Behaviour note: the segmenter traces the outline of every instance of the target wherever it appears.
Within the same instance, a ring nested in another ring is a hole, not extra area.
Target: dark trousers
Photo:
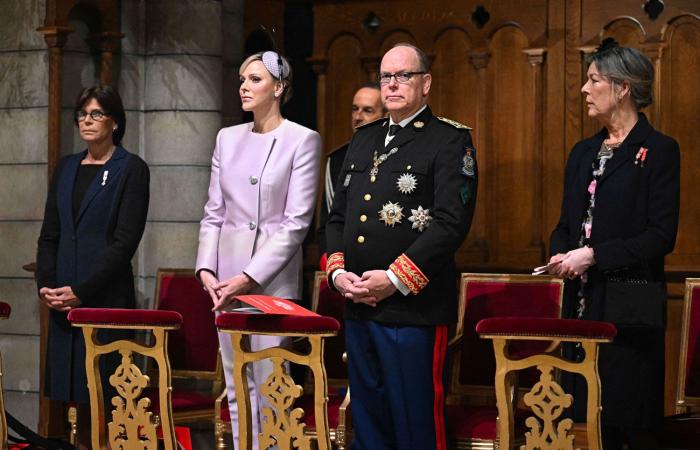
[[[446,450],[445,421],[445,406],[447,326],[401,326],[382,324],[376,322],[346,320],[346,340],[354,435],[351,450]]]

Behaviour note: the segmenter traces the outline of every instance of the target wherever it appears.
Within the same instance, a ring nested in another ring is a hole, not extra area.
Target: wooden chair
[[[273,363],[273,372],[260,390],[271,406],[263,408],[262,414],[265,418],[262,423],[259,439],[260,450],[265,450],[275,444],[281,449],[327,450],[331,448],[328,424],[327,405],[328,399],[326,374],[323,361],[325,339],[336,335],[341,326],[335,318],[320,316],[308,317],[234,313],[222,313],[215,319],[218,330],[231,334],[234,358],[234,371],[233,375],[239,412],[239,440],[237,450],[252,450],[252,434],[251,408],[245,367],[252,362],[270,358]],[[305,434],[303,421],[304,411],[300,408],[292,408],[295,402],[302,394],[302,388],[294,382],[285,367],[285,361],[309,367],[314,377],[314,407],[316,431],[316,440]],[[250,351],[248,340],[250,334],[272,335],[308,339],[310,350],[306,353],[281,347],[274,347],[254,352]]]
[[[495,386],[497,398],[499,447],[511,449],[514,445],[516,434],[514,407],[512,394],[513,388],[514,372],[536,367],[540,373],[539,380],[523,398],[525,405],[531,408],[536,417],[530,416],[525,421],[528,431],[524,433],[525,443],[520,449],[562,450],[574,448],[573,419],[559,420],[564,411],[573,404],[573,396],[565,393],[556,380],[554,370],[563,370],[582,375],[587,383],[587,436],[588,450],[601,450],[600,417],[601,406],[600,395],[600,381],[597,368],[599,343],[611,343],[617,332],[615,325],[605,322],[529,317],[499,317],[481,320],[475,328],[482,338],[492,339],[496,359]],[[560,345],[564,342],[576,342],[584,348],[585,356],[579,363],[561,357]],[[548,345],[543,351],[527,355],[519,354],[515,347],[518,342],[543,342]]]
[[[88,308],[77,308],[69,312],[68,319],[74,327],[82,328],[86,347],[86,366],[91,413],[91,449],[105,449],[108,443],[112,449],[158,449],[158,427],[161,432],[165,450],[177,450],[171,403],[171,374],[168,356],[168,335],[170,331],[178,329],[183,320],[179,313],[170,311]],[[120,352],[121,364],[109,378],[109,383],[117,389],[117,395],[110,401],[114,407],[108,427],[108,432],[105,436],[105,406],[98,358],[112,352]],[[150,382],[149,376],[144,374],[133,361],[134,353],[153,359],[158,367],[159,420],[155,420],[151,400],[143,394]],[[131,340],[119,340],[104,344],[97,340],[97,331],[104,328],[126,330],[149,330],[155,339],[152,345],[146,346]]]
[[[676,415],[665,418],[663,426],[662,439],[665,446],[677,448],[700,448],[700,278],[688,278],[686,282],[684,301],[683,307],[681,344],[678,375],[678,382],[676,394]]]
[[[345,350],[345,340],[344,329],[342,325],[336,336],[325,338],[323,362],[328,382],[328,413],[330,440],[338,450],[344,450],[351,439],[350,396]],[[338,292],[330,288],[328,284],[326,273],[319,271],[315,273],[311,309],[321,315],[335,318],[340,324],[344,323],[345,300]],[[304,419],[306,435],[316,437],[315,416],[313,407],[314,401],[313,383],[309,383],[311,387],[310,392],[303,395],[296,404],[305,411]]]
[[[176,330],[170,332],[170,344],[168,354],[174,386],[172,396],[173,421],[176,425],[202,421],[215,424],[215,403],[223,385],[223,372],[219,349],[218,338],[214,324],[215,316],[211,310],[212,303],[210,298],[194,275],[194,269],[176,269],[162,268],[157,270],[155,296],[155,306],[157,310],[178,312],[183,318],[181,326]],[[147,395],[155,399],[158,395],[157,389],[150,389]],[[197,386],[200,380],[207,382],[211,386]]]
[[[496,362],[490,344],[479,337],[474,328],[480,320],[493,317],[518,316],[559,318],[563,293],[563,283],[561,279],[545,276],[481,274],[463,273],[460,280],[459,315],[454,337],[449,344],[451,356],[451,370],[446,403],[448,434],[457,449],[494,449],[498,445],[496,395],[494,388],[494,377]],[[533,385],[537,380],[534,372],[526,372],[520,376],[520,385]],[[519,353],[529,353],[542,350],[543,345],[529,343],[518,348]],[[524,431],[524,420],[518,420],[518,430]],[[518,409],[515,417],[522,419],[522,410]]]
[[[350,403],[350,396],[348,384],[347,367],[345,360],[345,343],[344,330],[341,326],[336,336],[326,338],[324,346],[324,366],[326,371],[328,386],[328,402],[327,406],[330,440],[337,450],[344,450],[351,439],[352,433],[349,407]],[[321,315],[332,317],[342,324],[345,306],[345,299],[339,294],[328,286],[325,272],[320,272],[315,273],[311,309]],[[230,410],[226,407],[227,398],[225,389],[217,400],[215,415],[217,419],[215,426],[216,448],[220,450],[228,448],[224,437],[231,434]],[[313,378],[309,377],[307,391],[295,404],[304,410],[303,421],[305,425],[305,434],[313,438],[317,436],[315,419]]]
[[[2,360],[0,355],[0,450],[7,450],[8,446],[7,441],[8,431],[6,419],[4,412],[5,410],[3,398],[2,375]],[[8,319],[11,313],[11,307],[8,303],[0,302],[0,320]]]

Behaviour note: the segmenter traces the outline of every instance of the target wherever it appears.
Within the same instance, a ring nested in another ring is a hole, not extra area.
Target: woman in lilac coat
[[[239,70],[241,84],[239,92],[243,110],[253,112],[254,122],[223,128],[218,134],[213,156],[208,197],[200,227],[196,272],[204,287],[210,294],[215,311],[231,310],[234,296],[244,294],[263,294],[299,300],[301,293],[302,252],[301,245],[313,216],[318,185],[321,140],[319,134],[282,117],[279,109],[290,97],[291,70],[287,61],[275,52],[269,51],[252,55],[243,62]],[[258,388],[273,370],[269,360],[247,366],[253,416],[252,433],[256,450],[260,424],[261,396]],[[233,354],[229,336],[220,334],[220,343],[227,386],[234,442],[238,442],[237,410],[232,376]],[[252,349],[260,349],[284,344],[279,337],[251,336]]]

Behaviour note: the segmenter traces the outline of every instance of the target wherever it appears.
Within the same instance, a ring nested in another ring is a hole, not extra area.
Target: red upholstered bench
[[[86,369],[90,396],[92,448],[106,448],[108,441],[112,448],[150,445],[155,449],[158,445],[158,426],[162,433],[165,450],[177,449],[170,397],[171,387],[170,365],[167,356],[168,332],[177,329],[183,320],[179,313],[171,311],[91,308],[76,308],[67,315],[73,326],[82,328],[86,345]],[[105,436],[104,422],[106,417],[98,361],[99,356],[116,351],[122,355],[121,364],[110,378],[110,383],[114,385],[118,394],[111,402],[118,404],[109,416],[112,420],[108,425],[108,436]],[[133,362],[133,352],[154,359],[158,368],[158,389],[162,394],[158,400],[160,420],[158,425],[153,419],[153,410],[149,410],[150,401],[145,398],[144,391],[150,381]],[[97,330],[105,328],[117,329],[146,330],[152,332],[155,341],[149,347],[130,340],[120,340],[104,344],[97,339]]]
[[[4,411],[4,404],[2,386],[2,361],[0,356],[0,448],[7,448],[7,425],[5,416]],[[8,319],[11,313],[11,306],[7,303],[0,301],[0,319]]]
[[[261,448],[265,446],[264,442],[274,439],[278,442],[297,442],[300,448],[306,448],[311,445],[312,438],[304,434],[304,425],[301,420],[304,414],[301,408],[291,408],[295,400],[302,396],[302,388],[294,382],[284,365],[285,361],[309,367],[314,376],[314,398],[313,405],[316,430],[316,449],[321,450],[330,450],[329,427],[327,408],[328,399],[327,380],[323,365],[324,339],[336,335],[340,327],[339,321],[331,317],[319,316],[298,316],[236,313],[223,313],[216,317],[216,324],[219,331],[230,334],[232,343],[234,358],[234,371],[233,376],[238,404],[239,418],[239,440],[237,448],[249,449],[251,445],[251,435],[252,425],[247,378],[245,368],[248,363],[270,358],[273,364],[273,371],[265,385],[271,387],[274,395],[264,387],[260,390],[271,407],[270,416],[276,418],[274,422],[285,423],[283,430],[269,421],[264,421],[261,425]],[[254,352],[250,352],[246,341],[251,334],[271,335],[306,338],[309,342],[309,351],[305,353],[281,347],[274,347]],[[221,419],[224,408],[220,408],[217,419]],[[217,429],[225,427],[225,423],[217,424]]]
[[[611,342],[617,333],[615,326],[609,323],[565,319],[521,317],[496,317],[482,320],[475,327],[481,337],[492,340],[496,361],[495,384],[498,414],[498,441],[501,448],[511,448],[518,432],[515,428],[516,419],[511,394],[513,388],[512,381],[514,372],[534,367],[540,371],[540,379],[523,398],[525,405],[530,407],[535,415],[526,419],[525,423],[529,429],[525,434],[526,448],[541,448],[546,449],[573,448],[574,435],[570,433],[573,426],[572,419],[559,420],[560,416],[575,401],[570,394],[566,394],[556,381],[553,371],[557,369],[580,374],[585,378],[588,386],[587,411],[587,433],[588,449],[601,450],[600,431],[600,382],[597,368],[598,344]],[[512,344],[521,341],[546,341],[550,343],[542,352],[525,356],[513,354],[510,350]],[[561,342],[577,342],[584,348],[585,356],[581,362],[566,360],[559,355]]]

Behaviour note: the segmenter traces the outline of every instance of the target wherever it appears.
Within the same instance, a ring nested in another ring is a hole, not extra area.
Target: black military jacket
[[[455,122],[439,119],[427,108],[394,136],[386,149],[384,145],[389,119],[381,119],[359,128],[352,138],[336,188],[334,202],[326,228],[328,248],[328,275],[340,268],[362,275],[364,271],[391,269],[412,292],[407,297],[398,292],[378,304],[376,308],[348,302],[347,318],[359,320],[373,320],[387,324],[421,325],[449,324],[456,321],[457,309],[456,274],[454,255],[466,236],[471,224],[476,199],[477,177],[475,154],[468,128]],[[391,153],[378,167],[373,183],[371,176],[375,151],[380,159],[382,154]],[[395,216],[383,219],[381,213],[391,216],[392,204]]]

